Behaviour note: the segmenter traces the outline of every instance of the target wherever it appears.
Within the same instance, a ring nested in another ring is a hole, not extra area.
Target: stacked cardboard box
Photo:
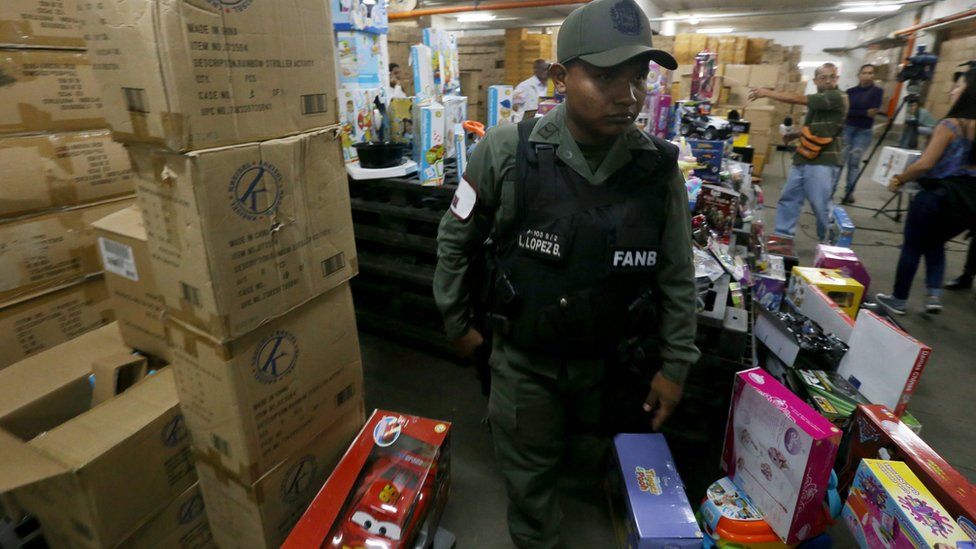
[[[462,93],[468,98],[468,115],[469,119],[485,121],[487,112],[486,104],[488,87],[494,85],[506,82],[505,61],[505,35],[497,35],[470,37],[461,37],[458,42],[461,76]]]
[[[953,76],[958,71],[963,70],[960,65],[969,61],[976,60],[976,35],[953,35],[947,40],[942,42],[939,48],[939,59],[932,80],[928,85],[924,107],[937,119],[943,119],[951,106],[947,100],[948,92],[953,88]]]
[[[164,346],[171,360],[216,543],[225,547],[278,547],[364,419],[361,361],[349,280],[358,270],[347,181],[337,131],[335,70],[329,9],[323,0],[283,0],[271,3],[246,3],[230,11],[188,0],[139,0],[94,4],[89,18],[109,120],[116,139],[126,141],[135,172],[139,207],[98,222],[113,298],[126,330],[144,336],[143,346]]]
[[[0,368],[111,321],[111,314],[97,276],[101,269],[88,222],[130,204],[133,187],[131,169],[123,148],[112,142],[105,126],[105,118],[89,55],[84,50],[84,41],[76,2],[52,2],[44,0],[10,0],[0,3],[0,243],[0,323],[7,327],[0,357]]]
[[[167,368],[145,378],[145,358],[135,355],[124,345],[114,323],[42,352],[0,372],[0,443],[5,461],[0,471],[0,492],[7,493],[7,504],[39,518],[49,545],[67,547],[140,547],[166,539],[178,542],[172,546],[211,547],[211,537],[199,492],[188,435],[179,406],[172,370]]]
[[[531,33],[524,29],[507,29],[505,35],[504,46],[504,58],[505,84],[516,85],[529,78],[533,75],[533,64],[536,59],[552,60],[554,56],[552,35],[547,34]]]

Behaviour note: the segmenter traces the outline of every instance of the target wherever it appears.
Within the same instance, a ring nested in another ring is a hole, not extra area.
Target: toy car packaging
[[[843,511],[844,520],[862,549],[886,548],[899,549],[931,548],[936,549],[976,549],[976,542],[972,541],[913,473],[906,464],[901,462],[865,459],[859,466]]]
[[[615,529],[617,533],[618,546],[633,549],[660,549],[700,548],[702,543],[702,533],[697,524],[681,479],[677,472],[664,436],[660,434],[618,434],[613,438],[615,471],[610,474],[609,493]]]
[[[799,399],[769,373],[758,367],[740,372],[736,376],[723,453],[722,465],[735,484],[746,493],[776,534],[787,544],[794,544],[814,536],[828,489],[832,469],[842,432]]]
[[[870,403],[844,377],[834,372],[818,370],[791,370],[791,374],[797,378],[797,386],[801,388],[801,394],[817,411],[840,429],[846,429],[849,424],[858,405]]]
[[[838,465],[840,488],[845,491],[852,482],[861,459],[881,459],[902,461],[909,467],[925,486],[961,525],[976,523],[976,487],[931,448],[887,408],[879,405],[863,405],[858,407],[844,445]]]
[[[425,532],[429,539],[436,530],[448,496],[450,480],[450,423],[376,409],[282,547],[294,549],[316,547],[341,549],[352,548],[388,549],[413,548],[419,536]]]

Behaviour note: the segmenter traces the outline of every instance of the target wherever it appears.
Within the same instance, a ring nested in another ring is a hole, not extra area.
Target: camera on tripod
[[[919,45],[915,54],[907,58],[907,62],[897,76],[898,81],[903,82],[908,81],[907,90],[909,94],[917,97],[922,83],[931,80],[939,57],[934,54],[926,52],[926,45]]]

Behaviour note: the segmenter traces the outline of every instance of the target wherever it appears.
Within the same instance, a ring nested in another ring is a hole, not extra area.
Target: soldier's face
[[[566,107],[571,129],[585,134],[573,136],[578,140],[596,142],[602,139],[614,138],[628,131],[637,117],[644,102],[647,92],[648,63],[645,59],[636,58],[613,67],[600,68],[580,60],[572,63],[567,67],[555,64],[551,73],[557,91],[566,95]]]

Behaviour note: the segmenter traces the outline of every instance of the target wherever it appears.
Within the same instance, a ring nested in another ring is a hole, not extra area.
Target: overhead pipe
[[[472,5],[417,9],[406,12],[390,13],[388,17],[392,20],[411,19],[425,16],[495,10],[506,10],[528,8],[534,8],[587,3],[591,0],[535,0],[522,2],[477,4]]]
[[[896,36],[907,36],[912,35],[919,31],[957,21],[969,18],[976,17],[976,9],[971,9],[935,19],[924,23],[920,23],[898,30],[893,33]]]

